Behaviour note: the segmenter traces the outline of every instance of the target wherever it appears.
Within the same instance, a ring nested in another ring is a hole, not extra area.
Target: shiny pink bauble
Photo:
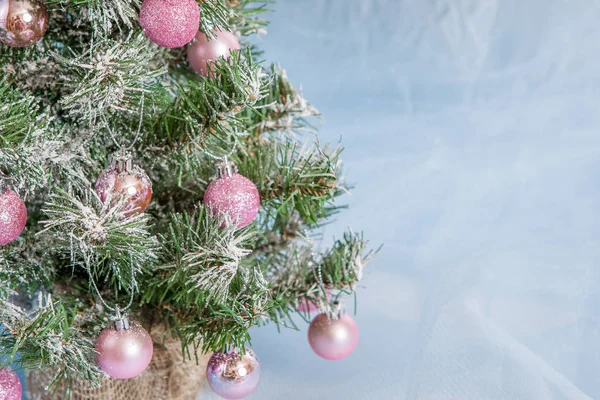
[[[27,209],[24,202],[21,199],[15,192],[7,189],[2,193],[0,195],[0,246],[5,245],[17,239],[21,234],[26,226],[27,218]]]
[[[146,173],[140,167],[133,167],[131,171],[118,172],[116,168],[109,168],[104,170],[97,179],[95,186],[95,190],[103,203],[110,198],[111,204],[114,206],[125,197],[125,203],[122,209],[127,217],[137,213],[143,213],[150,204],[152,196],[152,184]]]
[[[209,67],[206,62],[212,61],[216,61],[220,58],[228,58],[230,54],[231,50],[240,50],[240,44],[236,36],[232,32],[214,30],[216,31],[212,32],[216,35],[216,38],[210,39],[202,32],[197,33],[193,42],[187,49],[187,58],[190,65],[195,72],[205,77],[209,75]]]
[[[358,343],[359,337],[359,332],[357,324],[350,315],[344,314],[340,319],[330,319],[327,314],[320,314],[313,319],[310,325],[308,332],[308,337],[310,345],[317,355],[328,360],[339,360],[345,358],[353,352]]]
[[[253,392],[259,384],[261,372],[260,364],[254,352],[250,349],[246,349],[246,353],[242,356],[236,352],[225,353],[218,351],[212,355],[208,362],[207,371],[207,378],[210,386],[217,395],[229,400],[233,400],[245,398]]]
[[[19,378],[15,372],[9,367],[5,367],[0,369],[0,400],[22,400],[22,385]]]
[[[228,216],[232,223],[239,228],[243,227],[251,223],[257,216],[260,206],[260,196],[254,183],[242,175],[236,173],[229,176],[215,179],[211,182],[206,190],[204,197],[204,204],[214,213],[220,216]]]
[[[37,42],[43,38],[48,27],[48,15],[47,10],[42,0],[0,0],[0,41],[12,47],[24,47],[29,46]]]
[[[143,327],[136,323],[131,323],[130,328],[128,329],[117,330],[112,327],[104,329],[100,334],[96,342],[97,361],[101,369],[110,376],[117,379],[129,379],[139,375],[146,369],[152,360],[153,352],[153,343],[151,337]]]
[[[153,42],[163,47],[170,48],[182,47],[191,41],[199,30],[200,14],[198,2],[195,0],[144,0],[141,6],[140,13],[140,23],[147,37]]]

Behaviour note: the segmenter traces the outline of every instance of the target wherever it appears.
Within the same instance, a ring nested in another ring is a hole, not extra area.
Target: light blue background
[[[361,341],[354,354],[342,362],[327,362],[314,355],[307,344],[305,331],[277,333],[274,327],[254,331],[254,348],[263,362],[263,380],[251,399],[352,399],[501,400],[600,399],[600,274],[598,237],[600,200],[600,1],[566,0],[278,0],[268,36],[259,41],[267,59],[281,62],[293,82],[303,85],[305,96],[322,111],[327,120],[321,131],[323,141],[344,140],[347,177],[357,188],[345,200],[351,207],[326,229],[326,237],[341,234],[347,225],[364,231],[374,244],[386,245],[368,271],[358,298]]]
[[[260,387],[249,399],[551,400],[600,399],[600,220],[598,213],[600,202],[600,2],[579,0],[277,0],[269,35],[259,41],[267,59],[282,63],[294,83],[303,84],[305,96],[324,113],[326,121],[321,131],[322,141],[344,140],[346,175],[357,188],[343,200],[351,206],[325,231],[326,238],[341,234],[347,225],[364,231],[374,245],[386,244],[369,269],[359,291],[357,320],[362,338],[355,353],[339,363],[321,360],[309,349],[305,331],[277,333],[273,326],[253,331],[254,347],[262,362],[263,375]],[[201,399],[218,398],[207,390]]]

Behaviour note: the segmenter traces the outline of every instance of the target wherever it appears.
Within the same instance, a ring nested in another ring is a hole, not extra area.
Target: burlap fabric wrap
[[[193,360],[183,359],[180,342],[171,338],[162,335],[162,329],[158,328],[151,331],[154,343],[153,359],[147,370],[138,377],[128,380],[105,379],[100,387],[95,388],[83,381],[73,383],[70,399],[75,400],[196,400],[202,387],[206,382],[206,366],[209,356],[205,355],[199,358],[199,365]],[[52,376],[52,371],[40,371],[31,371],[27,377],[27,384],[30,400],[63,400],[64,389],[59,387],[54,396],[46,388]]]

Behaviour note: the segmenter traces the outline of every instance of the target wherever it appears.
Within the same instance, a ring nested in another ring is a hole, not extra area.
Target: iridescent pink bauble
[[[134,166],[131,170],[119,172],[115,167],[105,169],[98,178],[95,185],[95,190],[102,202],[107,201],[110,197],[111,205],[115,205],[125,197],[125,203],[122,209],[127,217],[137,213],[143,213],[150,204],[152,196],[152,184],[148,176],[141,168]]]
[[[39,0],[0,0],[0,41],[10,46],[17,47],[24,47],[32,45],[42,39],[48,27],[48,14],[43,1]]]
[[[357,345],[359,338],[359,332],[358,327],[351,315],[345,314],[340,319],[329,319],[328,314],[319,314],[311,323],[308,332],[308,337],[310,345],[317,355],[328,360],[339,360],[344,358],[351,354]]]
[[[235,173],[230,176],[227,175],[221,178],[217,178],[211,182],[206,190],[204,197],[204,204],[213,212],[221,216],[227,215],[235,225],[239,228],[243,227],[251,223],[257,216],[260,206],[260,196],[254,183],[240,174]]]
[[[153,353],[153,343],[151,337],[143,327],[136,323],[132,323],[129,329],[116,330],[114,327],[105,328],[100,334],[96,342],[97,360],[100,368],[110,376],[119,379],[130,379],[140,374],[147,368],[151,361]]]
[[[140,23],[147,37],[153,42],[163,47],[170,48],[182,47],[191,41],[199,30],[200,12],[197,0],[144,0],[141,6],[140,13]]]
[[[27,218],[27,210],[25,204],[15,192],[7,189],[0,196],[0,246],[5,245],[17,239],[21,234],[26,226]]]
[[[21,400],[22,396],[22,385],[19,378],[15,372],[9,367],[5,367],[0,369],[0,400]]]
[[[209,384],[215,393],[224,398],[229,400],[233,400],[245,398],[253,392],[259,384],[261,371],[260,364],[254,352],[250,349],[246,349],[246,353],[242,356],[236,352],[225,353],[218,351],[212,355],[208,363],[207,370],[207,377]]]
[[[195,72],[205,77],[209,75],[209,66],[207,66],[207,62],[229,57],[231,50],[240,50],[240,44],[237,38],[233,33],[225,31],[219,31],[217,30],[213,32],[217,38],[210,39],[202,32],[197,33],[193,42],[187,49],[187,58],[190,65]]]

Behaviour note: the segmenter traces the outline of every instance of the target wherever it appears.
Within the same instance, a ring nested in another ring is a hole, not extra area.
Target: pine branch
[[[240,172],[256,183],[263,201],[263,212],[266,216],[265,221],[274,221],[275,229],[283,229],[288,220],[294,213],[298,213],[307,224],[315,224],[331,215],[334,198],[343,192],[344,188],[338,184],[339,172],[339,156],[342,150],[338,147],[330,151],[327,147],[321,148],[315,143],[302,148],[297,143],[286,140],[260,140],[247,149],[248,153],[240,158],[238,165]]]
[[[182,341],[182,349],[191,344],[197,354],[199,350],[205,353],[229,347],[244,348],[250,341],[249,329],[262,319],[268,307],[270,295],[266,282],[257,268],[248,268],[245,276],[239,276],[234,279],[235,293],[226,303],[206,300],[205,293],[198,293],[196,303],[203,304],[202,306],[186,304],[181,302],[164,304],[162,311],[166,313],[166,324]]]
[[[171,316],[169,324],[186,345],[192,343],[196,349],[201,345],[204,350],[215,350],[226,345],[243,345],[249,338],[247,331],[264,310],[269,294],[268,288],[259,270],[254,266],[242,262],[242,258],[250,252],[246,247],[255,233],[251,227],[240,230],[220,227],[223,221],[209,214],[202,206],[192,214],[173,215],[169,230],[169,235],[161,238],[166,247],[159,266],[144,284],[147,289],[144,295],[144,303],[168,309]]]
[[[350,231],[345,233],[342,239],[335,242],[332,248],[319,255],[315,255],[312,245],[306,244],[293,243],[284,250],[271,253],[258,255],[257,262],[264,266],[264,273],[271,285],[272,299],[268,310],[269,319],[279,325],[294,327],[291,315],[297,312],[298,305],[302,302],[316,303],[322,311],[332,312],[328,291],[337,297],[341,293],[351,294],[355,289],[357,283],[362,279],[364,268],[377,252],[368,249],[368,243],[364,239],[362,234],[356,234]]]
[[[229,22],[230,18],[234,15],[233,11],[229,8],[224,0],[202,0],[200,3],[201,20],[200,18],[200,31],[206,33],[210,38],[214,37],[213,30],[230,31]]]
[[[45,131],[51,119],[44,113],[40,113],[40,108],[35,98],[27,93],[17,89],[8,84],[5,78],[0,83],[0,149],[6,147],[14,147],[22,143],[28,135],[37,130]]]
[[[94,344],[91,338],[80,335],[73,323],[75,315],[69,313],[63,305],[47,297],[39,309],[32,314],[28,313],[19,307],[5,300],[0,299],[0,319],[4,326],[0,334],[0,353],[10,355],[9,362],[14,362],[27,369],[36,369],[50,367],[57,370],[52,383],[75,378],[86,380],[98,385],[100,374],[96,366]]]
[[[267,7],[274,2],[271,0],[227,0],[226,2],[233,12],[233,17],[229,20],[230,30],[237,33],[242,36],[248,36],[254,34],[266,34],[268,22],[259,17],[270,11]]]
[[[221,228],[222,221],[212,215],[203,207],[198,207],[194,214],[176,214],[172,216],[168,234],[160,239],[165,246],[160,265],[154,272],[155,276],[150,286],[156,289],[148,291],[154,296],[158,293],[164,294],[157,302],[180,302],[186,304],[203,305],[196,302],[200,299],[199,292],[203,301],[226,302],[231,296],[235,278],[248,273],[247,268],[241,264],[242,258],[249,254],[250,250],[246,248],[255,233],[251,228],[236,230],[232,227]]]
[[[24,240],[20,240],[0,248],[0,299],[6,299],[18,292],[26,291],[32,294],[36,291],[45,288],[50,287],[55,278],[56,271],[51,262],[41,249],[50,243],[46,241],[35,242],[32,237],[28,236]]]
[[[237,114],[247,107],[251,107],[263,97],[267,82],[266,77],[259,66],[253,62],[249,53],[234,51],[228,60],[220,60],[212,64],[215,69],[214,78],[190,80],[183,85],[179,85],[175,102],[164,112],[149,139],[155,144],[167,146],[173,149],[183,148],[190,152],[203,148],[222,147],[230,149],[232,145],[231,141],[242,135],[243,126],[237,118]]]
[[[321,116],[319,111],[306,101],[298,89],[293,86],[289,80],[285,71],[278,64],[271,65],[270,74],[273,78],[266,94],[254,108],[254,110],[250,110],[245,113],[245,117],[249,120],[250,129],[257,137],[264,133],[277,131],[288,132],[304,132],[315,133],[315,129],[308,123],[308,118]]]
[[[158,241],[148,230],[149,215],[139,214],[125,218],[124,213],[121,209],[124,204],[122,201],[114,207],[110,207],[111,199],[102,204],[95,192],[84,193],[81,197],[58,189],[57,195],[52,195],[42,210],[48,219],[41,222],[45,228],[42,232],[51,234],[56,240],[56,251],[68,253],[73,266],[81,266],[97,279],[101,278],[118,290],[129,290],[138,286],[134,277],[157,260]]]
[[[0,148],[0,169],[12,179],[12,185],[25,196],[32,194],[38,189],[47,187],[49,183],[62,174],[66,174],[76,181],[82,178],[81,172],[76,165],[82,156],[71,149],[71,144],[68,140],[67,136],[49,126],[45,128],[37,128],[29,132],[18,146]]]
[[[138,26],[139,14],[139,8],[142,0],[46,0],[46,4],[51,11],[66,10],[76,11],[80,17],[100,36],[109,34],[116,30],[118,31],[131,30]]]
[[[114,113],[126,113],[138,114],[142,108],[142,104],[150,105],[163,104],[167,101],[169,95],[161,88],[159,80],[166,72],[166,66],[154,65],[158,52],[156,46],[151,46],[143,35],[138,34],[123,41],[108,39],[95,42],[81,54],[73,52],[68,57],[55,53],[55,57],[70,73],[61,77],[62,86],[69,89],[69,93],[61,97],[60,104],[68,115],[75,120],[83,120],[94,126],[99,119],[110,119]]]

